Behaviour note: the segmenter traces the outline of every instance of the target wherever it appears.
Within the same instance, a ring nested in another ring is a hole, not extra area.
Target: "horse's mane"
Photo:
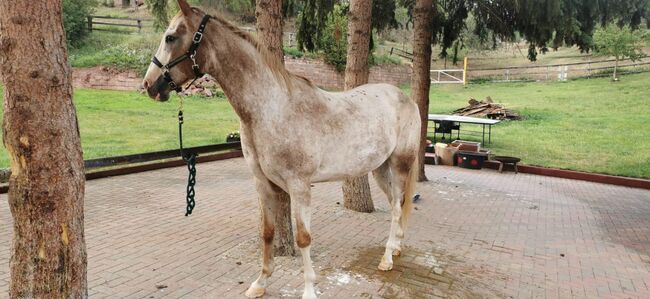
[[[247,32],[234,25],[225,18],[217,13],[211,13],[210,17],[237,36],[243,39],[252,45],[258,52],[261,56],[263,60],[275,75],[284,81],[287,88],[291,91],[292,81],[294,79],[298,79],[303,81],[313,87],[313,83],[308,79],[302,76],[291,73],[286,69],[282,60],[278,59],[269,52],[257,39]],[[207,14],[198,8],[194,7],[192,9],[201,14]]]

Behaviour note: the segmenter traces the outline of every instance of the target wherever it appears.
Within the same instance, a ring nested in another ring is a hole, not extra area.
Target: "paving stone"
[[[650,192],[646,190],[523,174],[499,173],[489,170],[476,171],[442,166],[427,166],[428,181],[417,185],[422,199],[415,205],[401,257],[396,258],[393,272],[381,272],[376,269],[384,249],[390,224],[390,213],[384,196],[371,179],[371,188],[377,212],[363,215],[342,208],[340,183],[321,183],[313,187],[312,256],[318,277],[316,288],[322,298],[465,298],[488,297],[517,298],[588,298],[605,296],[615,298],[650,297]],[[89,290],[90,298],[240,298],[260,269],[257,196],[249,170],[241,158],[198,165],[197,205],[193,215],[184,217],[185,168],[176,168],[96,180],[87,182],[85,210]],[[269,280],[266,298],[300,297],[302,293],[302,269],[299,257],[276,257],[276,272]],[[0,210],[0,280],[0,294],[7,294],[9,277],[9,258],[12,234],[11,216],[7,204],[1,204]],[[0,202],[6,202],[6,195],[1,195]],[[443,270],[441,275],[436,274],[437,267]]]

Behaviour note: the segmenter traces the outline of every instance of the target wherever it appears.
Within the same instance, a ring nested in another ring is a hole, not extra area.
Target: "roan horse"
[[[157,61],[149,66],[143,84],[150,97],[163,101],[168,99],[171,87],[165,77],[180,85],[196,77],[192,65],[215,78],[223,89],[240,120],[242,146],[245,159],[253,173],[258,193],[263,224],[261,230],[263,260],[261,274],[245,293],[250,299],[264,295],[267,279],[273,273],[273,254],[274,222],[279,191],[284,190],[290,195],[296,226],[296,240],[302,256],[305,284],[303,298],[315,298],[314,282],[316,277],[310,256],[311,183],[339,180],[359,176],[372,171],[380,187],[387,196],[392,209],[392,219],[386,249],[378,268],[385,271],[392,269],[393,263],[392,255],[399,255],[414,192],[419,141],[420,123],[418,107],[395,86],[384,84],[369,84],[344,92],[326,92],[314,86],[306,79],[289,73],[280,61],[267,53],[254,38],[218,16],[211,16],[205,24],[205,12],[189,6],[186,0],[178,0],[181,12],[173,18],[156,53]],[[196,55],[171,67],[161,65],[184,55],[191,46],[195,31],[202,23],[205,30]]]

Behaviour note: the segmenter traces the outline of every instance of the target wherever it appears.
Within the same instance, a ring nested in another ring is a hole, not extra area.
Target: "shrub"
[[[369,56],[369,64],[372,65],[379,65],[388,64],[401,65],[401,61],[398,57],[390,56],[385,54],[379,55],[377,55],[373,54]]]
[[[287,57],[288,56],[295,58],[302,58],[304,55],[304,53],[298,49],[297,48],[289,47],[284,47],[284,53]]]
[[[324,53],[324,58],[325,62],[334,66],[339,72],[345,70],[347,50],[347,17],[344,8],[340,5],[336,5],[331,13],[328,15],[320,42],[320,47]]]
[[[63,16],[64,28],[68,44],[74,47],[80,45],[83,39],[88,32],[87,29],[87,16],[92,14],[97,4],[94,0],[63,0]]]

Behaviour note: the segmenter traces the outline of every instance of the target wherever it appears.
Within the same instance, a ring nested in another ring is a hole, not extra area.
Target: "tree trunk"
[[[257,31],[259,39],[269,52],[279,60],[284,62],[283,45],[283,29],[282,6],[282,0],[258,0],[256,6]],[[291,256],[296,254],[291,220],[291,205],[289,195],[282,190],[278,196],[280,213],[276,214],[275,223],[274,254],[280,256]]]
[[[65,37],[62,22],[62,0],[46,1],[0,1],[0,76],[5,85],[3,133],[4,143],[10,157],[11,171],[9,186],[8,201],[13,218],[13,239],[10,266],[11,279],[9,289],[9,298],[87,298],[86,251],[84,232],[83,199],[85,182],[81,147],[75,109],[72,99],[71,71],[68,62]]]
[[[284,61],[283,44],[283,28],[282,5],[282,0],[257,0],[256,10],[257,28],[258,36],[261,42],[265,45],[267,50],[282,61]]]
[[[427,136],[429,101],[429,94],[431,81],[430,77],[431,57],[432,50],[431,49],[432,35],[431,20],[433,17],[432,0],[416,0],[414,11],[414,29],[413,54],[412,100],[419,106],[421,121],[421,142],[418,156],[419,174],[418,181],[427,181],[424,164]]]
[[[371,35],[371,22],[372,0],[351,0],[348,18],[348,39],[347,60],[345,72],[345,89],[347,90],[368,83],[369,73],[368,59],[369,53],[369,46]],[[368,179],[368,174],[360,177],[344,180],[342,188],[344,199],[344,207],[356,211],[369,213],[374,211]]]
[[[130,7],[131,3],[130,5],[131,0],[122,0],[122,6],[123,8],[127,8]]]

